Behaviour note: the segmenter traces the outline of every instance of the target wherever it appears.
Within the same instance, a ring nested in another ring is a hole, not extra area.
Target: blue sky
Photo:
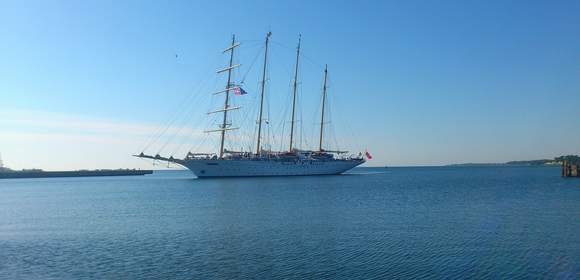
[[[268,88],[271,123],[286,123],[286,129],[272,129],[273,148],[285,147],[284,137],[287,133],[287,114],[294,50],[298,34],[303,36],[303,56],[300,75],[300,112],[303,134],[302,148],[314,146],[323,64],[329,63],[332,125],[338,147],[355,151],[367,149],[376,157],[370,165],[432,165],[462,162],[492,162],[553,157],[561,154],[580,153],[580,109],[580,1],[205,1],[0,1],[0,152],[6,164],[14,168],[75,169],[82,168],[152,167],[150,163],[128,156],[147,148],[148,152],[181,155],[192,149],[215,149],[216,134],[208,136],[201,131],[213,124],[204,114],[222,102],[210,93],[223,87],[223,79],[211,73],[227,63],[220,53],[235,32],[242,43],[236,61],[243,64],[236,76],[238,83],[247,72],[246,84],[249,95],[235,100],[248,109],[239,113],[246,126],[251,128],[258,88],[260,61],[252,63],[261,50],[261,41],[268,30],[273,31]],[[251,129],[231,135],[230,146],[245,145],[250,148]],[[169,127],[159,138],[155,136]]]

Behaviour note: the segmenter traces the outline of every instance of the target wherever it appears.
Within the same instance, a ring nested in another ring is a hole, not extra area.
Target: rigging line
[[[285,131],[286,121],[282,121],[281,124],[278,125],[278,130],[280,130],[280,126],[281,126],[281,130],[280,135],[284,136],[285,135]],[[283,118],[282,119],[284,120],[288,110],[287,106],[284,106],[284,113],[282,114]],[[280,150],[284,149],[283,148],[283,141],[280,141]],[[283,136],[282,139],[284,138]]]
[[[148,149],[160,139],[165,133],[179,117],[182,113],[182,110],[176,110],[171,118],[169,118],[168,122],[167,120],[163,126],[158,127],[156,132],[155,133],[142,150],[143,151],[147,150]],[[180,104],[184,104],[189,102],[190,97],[195,94],[190,94]]]
[[[348,118],[344,118],[340,113],[339,115],[340,120],[339,118],[340,123],[345,125],[348,131],[347,132],[352,139],[356,139],[354,131],[351,126]],[[340,111],[344,111],[337,107],[340,105],[341,103],[337,101],[340,96],[335,93],[331,99],[334,107]],[[329,78],[328,82],[332,87],[333,85],[333,80]],[[358,150],[361,150],[361,146],[357,145],[355,148]],[[349,141],[349,143],[351,142],[360,143],[360,141]]]
[[[175,119],[174,123],[176,123],[176,124],[178,131],[175,131],[172,135],[168,135],[168,137],[167,142],[163,145],[162,150],[163,150],[165,145],[166,145],[171,141],[178,135],[180,134],[181,130],[190,123],[196,116],[197,115],[193,113],[196,109],[196,107],[194,106],[190,106],[189,103],[196,104],[198,104],[197,100],[201,98],[202,94],[200,94],[196,96],[198,98],[192,99],[186,104],[186,108],[190,108],[189,109],[183,110],[179,117]],[[171,128],[171,127],[168,127],[168,129]]]
[[[279,46],[279,47],[283,47],[282,48],[293,53],[295,52],[295,47],[291,47],[284,44],[280,42],[273,40],[271,40],[272,43]]]
[[[283,136],[278,140],[273,133],[276,133],[280,127],[280,123],[278,123],[278,127],[272,125],[271,116],[272,118],[271,110],[271,106],[270,106],[272,102],[280,101],[283,97],[279,95],[269,96],[273,94],[268,94],[267,105],[268,124],[267,129],[267,138],[270,143],[268,143],[271,147],[276,146],[278,141],[283,144],[284,136]],[[277,59],[279,56],[278,52],[272,51],[272,54],[273,60],[282,61],[284,60]],[[282,123],[285,122],[286,113],[279,116]],[[289,76],[293,77],[293,75],[289,69],[285,68],[284,69]],[[271,88],[271,84],[268,84],[268,92],[272,93]],[[285,112],[287,112],[288,108],[289,107],[285,106]],[[292,83],[293,79],[291,79],[290,84]],[[285,104],[289,104],[286,101]],[[282,96],[287,96],[286,94]],[[278,99],[275,98],[278,97]]]
[[[251,110],[242,110],[239,112],[234,112],[238,114],[237,115],[241,116],[239,124],[240,128],[244,127],[245,128],[246,123],[249,116],[249,111]],[[236,131],[236,134],[238,134],[241,142],[245,141],[245,129],[239,129],[241,130]],[[245,108],[250,108],[250,107],[245,99],[239,102],[240,106],[244,107]],[[251,100],[254,98],[250,97],[247,97],[248,98],[252,98]],[[246,101],[245,103],[243,102],[242,101]],[[245,98],[247,98],[246,97],[242,97]]]
[[[271,147],[270,131],[270,127],[271,117],[270,113],[271,105],[270,107],[271,95],[270,97],[271,89],[271,84],[267,82],[267,88],[266,92],[269,93],[265,96],[266,100],[265,102],[266,104],[266,119],[267,121],[265,122],[266,126],[266,139],[264,144]],[[269,64],[268,67],[270,66]]]
[[[184,144],[185,146],[185,141],[186,143],[189,139],[185,137],[184,138],[177,146],[173,151],[171,154],[171,156],[175,156],[179,151],[180,149],[181,151],[181,146],[182,148]]]
[[[300,110],[300,120],[299,124],[300,130],[300,148],[304,150],[305,144],[307,145],[307,137],[304,136],[304,126],[303,122],[304,118],[303,112],[304,114],[303,99],[303,88],[301,84],[300,83],[299,92],[299,97],[298,101]],[[303,139],[306,139],[306,140],[303,141]]]
[[[257,147],[253,145],[256,142],[252,141],[257,138],[258,122],[258,121],[259,116],[253,124],[252,136],[250,144],[250,151],[257,149]],[[257,115],[257,110],[257,106],[252,106],[256,108],[256,109],[252,110],[253,115]],[[260,102],[256,96],[255,103],[257,104]],[[258,83],[259,85],[259,82]]]
[[[246,95],[248,99],[249,100],[245,100],[244,107],[249,109],[243,111],[239,113],[241,114],[240,125],[241,129],[239,131],[241,135],[242,133],[242,139],[239,145],[243,147],[245,145],[249,138],[248,133],[249,129],[248,128],[248,123],[250,123],[250,116],[251,116],[250,112],[252,112],[251,108],[252,108],[250,104],[252,104],[251,102],[253,101],[255,96],[248,96]]]
[[[204,131],[209,129],[211,125],[213,128],[214,121],[217,117],[217,115],[210,118],[206,119],[206,123],[204,126]],[[206,133],[203,133],[203,138],[202,143],[205,143],[210,137],[210,135]],[[198,143],[195,147],[194,151],[199,151],[199,148],[200,150],[202,144]]]
[[[313,112],[309,115],[310,117],[310,121],[306,122],[308,123],[308,135],[314,139],[318,139],[315,137],[319,137],[315,134],[317,133],[319,128],[318,126],[320,122],[318,121],[320,116],[320,111],[322,102],[322,98],[323,97],[318,94],[316,94],[317,99],[318,97],[318,102],[315,102],[315,107],[314,112]],[[321,89],[317,91],[317,93],[322,91],[322,89]],[[316,144],[316,140],[311,144]]]
[[[245,81],[247,77],[247,76],[251,70],[262,53],[262,52],[265,48],[266,47],[261,47],[252,61],[245,74],[242,77],[242,81],[241,79],[240,84],[243,84]]]
[[[194,97],[198,97],[200,96],[199,92],[203,90],[205,86],[210,79],[210,73],[208,73],[201,83],[199,83],[195,90],[190,94],[186,96],[182,100],[179,104],[181,105],[179,109],[174,111],[173,115],[163,126],[159,127],[154,135],[145,146],[142,150],[143,152],[150,148],[154,144],[162,137],[173,124],[173,123],[182,116],[187,109],[187,107]]]
[[[245,124],[246,124],[247,121],[250,115],[250,113],[249,115],[250,110],[244,110],[244,113],[241,120],[240,125],[241,126]]]
[[[171,125],[180,114],[185,110],[185,106],[198,92],[202,90],[204,86],[210,79],[212,72],[207,72],[205,76],[203,76],[202,80],[195,86],[191,94],[185,96],[179,104],[182,105],[179,110],[172,110],[173,116],[164,123],[164,125],[159,127],[142,150],[143,151],[147,150],[150,146],[159,140],[159,139],[165,132],[164,128],[166,128]],[[218,59],[217,55],[211,62],[210,65],[214,65]]]
[[[259,47],[263,47],[263,41],[261,42],[248,43],[248,41],[243,40],[237,42],[243,45],[243,50],[245,51],[254,50],[254,48]],[[239,49],[242,50],[242,48]],[[248,53],[247,51],[246,53]]]
[[[189,149],[189,152],[195,152],[193,153],[199,152],[201,145],[205,143],[205,142],[208,138],[208,135],[204,133],[203,138],[202,136],[201,141],[198,141],[193,147],[192,145]]]
[[[204,130],[208,130],[210,127],[214,127],[218,117],[217,115],[216,115],[211,118],[208,119],[208,121],[206,121],[206,125],[204,126]],[[202,147],[207,141],[207,140],[211,138],[210,134],[204,133],[204,136],[202,142],[197,144],[194,149],[195,151],[199,151]]]
[[[292,79],[288,84],[286,98],[283,102],[283,104],[287,104],[284,107],[284,111],[282,115],[283,124],[282,127],[281,135],[285,135],[286,121],[286,116],[291,114],[290,113],[290,108],[289,108],[291,103],[292,97],[293,91],[292,93],[293,84]],[[284,150],[282,145],[285,144],[281,141],[281,146],[280,150]],[[292,120],[289,121],[292,122]]]
[[[315,60],[309,56],[305,54],[305,53],[302,49],[301,52],[300,56],[302,59],[302,57],[306,59],[307,61],[316,66],[321,70],[324,69],[324,65],[320,64]],[[292,51],[292,53],[295,49],[292,47],[287,46],[279,42],[272,40],[271,42],[275,43],[274,44],[279,46],[289,51]]]
[[[181,137],[183,138],[181,142],[178,145],[173,151],[171,154],[171,156],[173,156],[178,153],[181,148],[182,148],[184,144],[190,140],[190,136],[184,136],[186,137]]]
[[[301,57],[303,57],[307,60],[306,61],[315,66],[319,68],[318,70],[320,70],[324,69],[324,65],[318,63],[316,60],[305,54],[302,54],[301,52]]]
[[[184,127],[185,129],[187,122],[186,120],[178,129],[174,134],[170,136],[167,140],[161,147],[158,151],[157,154],[160,154],[170,142],[172,142],[175,137],[180,134]]]
[[[273,41],[275,44],[287,50],[291,50],[293,54],[295,50],[295,48],[291,48],[284,45],[278,42]],[[292,70],[295,63],[294,63],[290,66],[291,68],[280,67],[282,68],[286,71],[289,76],[291,75],[293,78],[293,70]],[[270,55],[274,58],[277,58],[279,54],[273,50],[277,50],[274,48],[272,48],[272,55]],[[276,59],[276,61],[284,61],[284,59]],[[302,57],[302,50],[300,56]]]
[[[280,54],[277,52],[275,51],[278,49],[274,48],[273,47],[270,56],[273,58],[270,60],[277,61],[286,61],[283,59],[279,59],[282,58]],[[290,66],[282,67],[278,67],[284,69],[287,75],[293,77],[293,67],[295,64],[296,63],[292,63]]]
[[[314,112],[311,113],[310,117],[310,121],[306,122],[309,124],[309,136],[316,140],[312,142],[312,150],[318,150],[318,140],[320,129],[320,117],[322,106],[322,92],[324,81],[320,79],[320,83],[318,88],[313,95],[315,95],[319,102],[315,102],[315,107]]]
[[[158,152],[158,154],[162,152],[169,143],[173,141],[174,138],[180,134],[182,130],[192,122],[195,116],[195,115],[190,113],[189,116],[189,118],[184,118],[182,121],[180,126],[179,126],[177,131],[173,134],[169,136],[169,137],[161,147]],[[214,119],[215,121],[215,117],[214,115]]]
[[[336,143],[335,126],[333,120],[333,109],[332,111],[333,106],[334,96],[332,96],[333,92],[328,90],[329,88],[327,85],[327,91],[328,95],[327,96],[326,101],[328,105],[326,107],[326,112],[328,123],[327,127],[328,127],[327,133],[328,135],[326,143],[330,149],[334,149],[338,150],[338,145],[332,146],[334,141]]]
[[[327,109],[330,123],[329,126],[330,131],[335,147],[336,150],[340,150],[337,139],[336,134],[336,127],[334,122],[331,121],[334,119],[334,109],[333,111],[334,105],[334,96],[331,96],[333,97],[326,99],[329,101],[329,105]]]
[[[256,40],[247,39],[243,40],[240,40],[237,42],[245,44],[246,43],[254,43],[254,45],[263,44],[263,40]]]

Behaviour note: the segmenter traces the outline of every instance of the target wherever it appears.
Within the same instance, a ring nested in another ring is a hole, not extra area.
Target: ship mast
[[[322,152],[323,151],[322,147],[323,137],[324,121],[325,103],[326,96],[327,82],[327,65],[325,65],[324,76],[323,88],[322,99],[321,119],[320,126],[320,132],[319,147],[319,151]]]
[[[267,59],[268,51],[269,37],[270,37],[272,33],[268,32],[266,36],[265,43],[265,50],[263,68],[261,87],[260,107],[258,119],[258,132],[257,137],[256,154],[260,154],[261,148],[261,129],[262,123],[264,94],[265,88],[266,75]]]
[[[224,107],[220,109],[214,111],[208,112],[208,114],[219,113],[223,112],[223,119],[222,124],[218,127],[220,129],[204,131],[207,132],[220,132],[221,136],[219,154],[219,159],[223,158],[224,152],[225,132],[228,130],[234,130],[239,128],[228,127],[227,118],[227,111],[233,110],[240,109],[240,107],[230,107],[229,102],[229,92],[239,87],[231,83],[232,75],[232,70],[240,66],[240,64],[233,65],[234,49],[241,44],[235,42],[235,35],[232,35],[232,42],[230,46],[223,51],[223,53],[230,52],[229,66],[216,72],[218,74],[226,72],[228,73],[226,88],[224,90],[214,93],[215,94],[225,93]]]
[[[299,35],[299,37],[296,55],[296,60],[294,76],[293,89],[293,101],[292,106],[291,123],[290,138],[289,151],[292,152],[293,150],[293,137],[294,133],[295,113],[296,96],[297,86],[298,69],[299,63],[300,49],[301,41],[301,35]]]

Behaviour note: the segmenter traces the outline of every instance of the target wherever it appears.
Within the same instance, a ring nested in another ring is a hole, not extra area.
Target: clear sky
[[[151,167],[151,163],[130,157],[146,148],[147,152],[181,155],[191,149],[214,149],[217,135],[204,135],[206,112],[221,102],[210,94],[225,84],[211,73],[226,64],[226,58],[220,54],[235,32],[242,44],[236,61],[243,64],[236,76],[238,83],[247,72],[247,95],[235,99],[247,106],[255,104],[260,60],[252,64],[261,50],[261,41],[268,30],[273,31],[268,89],[271,122],[287,119],[287,109],[273,108],[289,101],[294,51],[298,34],[302,34],[304,55],[300,74],[300,114],[304,132],[302,147],[314,146],[323,64],[329,63],[331,105],[338,146],[353,150],[369,150],[375,158],[370,165],[430,165],[465,162],[491,162],[543,158],[580,152],[580,1],[258,1],[4,1],[0,2],[0,152],[6,165],[13,168],[73,169],[88,168]],[[255,121],[254,110],[239,116]],[[280,142],[288,127],[279,135],[270,136]],[[234,147],[239,136],[230,137]]]

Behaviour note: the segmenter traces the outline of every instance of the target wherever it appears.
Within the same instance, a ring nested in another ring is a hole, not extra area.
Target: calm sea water
[[[138,278],[213,279],[249,278],[268,279],[292,279],[479,278],[497,279],[549,278],[580,279],[580,179],[561,179],[557,168],[511,167],[443,167],[439,168],[360,168],[348,175],[313,177],[194,180],[188,171],[163,172],[143,177],[127,177],[0,180],[0,279],[80,279],[85,278],[130,279]]]

